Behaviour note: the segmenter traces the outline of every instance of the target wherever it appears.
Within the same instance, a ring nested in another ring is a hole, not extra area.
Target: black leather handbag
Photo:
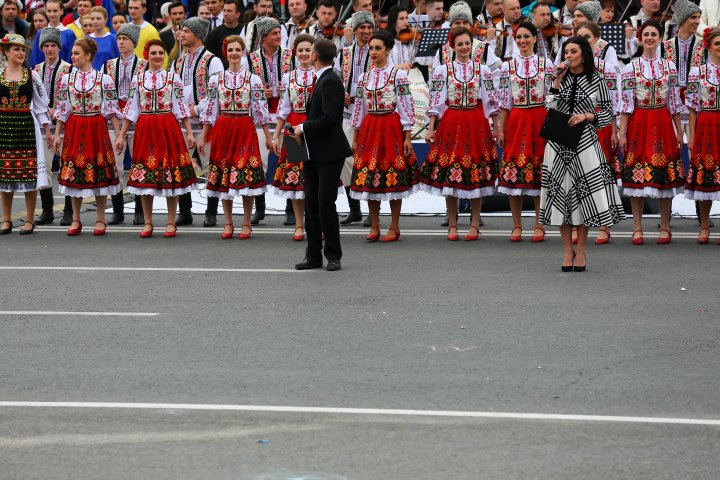
[[[580,142],[582,135],[587,123],[583,122],[573,127],[568,126],[568,122],[572,115],[561,112],[555,109],[549,109],[544,123],[539,135],[547,140],[558,144],[570,149],[576,149]]]

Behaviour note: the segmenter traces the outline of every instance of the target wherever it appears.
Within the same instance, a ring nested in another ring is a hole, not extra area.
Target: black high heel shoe
[[[0,235],[8,234],[12,231],[13,227],[13,223],[10,221],[4,221],[3,220],[2,225],[9,224],[9,227],[0,229]]]
[[[562,265],[561,266],[561,271],[564,272],[569,272],[573,271],[573,265],[568,266]],[[576,256],[574,251],[573,254],[573,263],[574,265],[575,256]]]
[[[576,272],[584,272],[586,269],[586,265],[582,266],[573,266],[573,270]],[[586,262],[586,255],[584,255],[585,259]]]

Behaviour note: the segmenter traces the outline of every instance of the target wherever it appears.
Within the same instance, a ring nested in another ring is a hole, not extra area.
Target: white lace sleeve
[[[139,107],[139,98],[137,76],[132,79],[129,89],[127,102],[123,111],[123,118],[135,123],[139,117],[140,110]]]
[[[72,111],[72,106],[69,99],[68,89],[69,79],[69,75],[64,75],[60,81],[58,96],[55,108],[54,118],[66,124],[68,118]]]
[[[218,83],[218,75],[211,77],[208,83],[207,96],[207,101],[202,110],[196,109],[201,123],[204,124],[214,125],[219,114]]]
[[[172,105],[173,113],[178,120],[180,121],[186,118],[191,118],[192,116],[183,94],[183,85],[181,77],[178,75],[173,75],[172,96]]]
[[[110,76],[102,74],[102,79],[103,101],[102,100],[101,114],[107,119],[114,117],[121,119],[123,118],[119,108],[117,93],[114,82]]]
[[[267,99],[264,92],[263,83],[259,76],[252,74],[250,82],[251,108],[251,113],[254,125],[258,127],[271,122],[271,117],[269,112]]]
[[[286,120],[291,112],[290,91],[289,92],[290,84],[290,73],[284,73],[281,84],[281,89],[279,103],[277,111],[277,115],[278,119]]]
[[[446,109],[447,89],[447,65],[441,65],[433,71],[433,73],[430,79],[430,101],[427,116],[434,116],[441,118]]]
[[[33,92],[32,105],[32,111],[40,124],[43,125],[51,123],[48,115],[49,107],[49,98],[47,92],[46,92],[40,75],[36,72],[31,70],[30,72],[32,77]]]

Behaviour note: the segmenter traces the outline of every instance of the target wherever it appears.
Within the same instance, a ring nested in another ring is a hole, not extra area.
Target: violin
[[[548,26],[542,29],[542,34],[546,37],[560,36],[561,37],[570,37],[574,35],[574,25],[570,24],[563,24],[555,23]]]
[[[323,35],[327,38],[330,39],[336,36],[343,36],[345,31],[346,25],[341,23],[337,25],[333,25],[323,28],[322,31]]]
[[[307,17],[301,21],[296,27],[298,32],[304,31],[305,30],[309,27],[315,24],[315,20],[311,17]]]
[[[487,37],[487,30],[491,28],[495,28],[496,24],[481,24],[476,20],[470,29],[471,35],[478,37]],[[505,37],[510,34],[505,30],[496,29],[496,37]]]
[[[397,38],[401,43],[406,44],[412,41],[420,41],[422,37],[422,33],[417,29],[413,27],[410,27],[398,33]]]

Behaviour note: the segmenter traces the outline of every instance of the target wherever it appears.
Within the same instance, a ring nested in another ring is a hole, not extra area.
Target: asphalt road
[[[720,299],[718,295],[720,245],[697,246],[695,220],[673,219],[675,238],[671,245],[630,246],[630,222],[619,225],[609,246],[590,246],[587,273],[560,273],[561,245],[554,233],[542,244],[508,242],[510,219],[486,217],[483,241],[447,243],[438,218],[402,218],[402,240],[394,244],[365,244],[362,226],[343,229],[343,271],[294,272],[291,265],[302,259],[304,245],[291,241],[292,227],[281,227],[281,217],[269,217],[249,241],[219,240],[220,229],[181,227],[175,239],[138,239],[139,227],[111,227],[106,237],[67,237],[61,227],[39,228],[34,236],[0,236],[0,271],[2,276],[0,402],[121,402],[145,408],[114,408],[0,405],[0,479],[317,479],[718,479],[720,473],[720,415]],[[445,412],[506,412],[505,418],[402,414],[367,414],[341,410],[330,413],[219,410],[219,405],[437,410]],[[701,420],[698,424],[649,423],[640,419],[601,420],[597,415]],[[542,419],[521,418],[523,413],[550,414]],[[199,411],[165,404],[205,405]],[[655,220],[647,220],[647,240],[651,238]],[[113,316],[71,314],[109,311]],[[87,212],[83,223],[92,226],[93,213]],[[552,415],[587,415],[573,420]]]

